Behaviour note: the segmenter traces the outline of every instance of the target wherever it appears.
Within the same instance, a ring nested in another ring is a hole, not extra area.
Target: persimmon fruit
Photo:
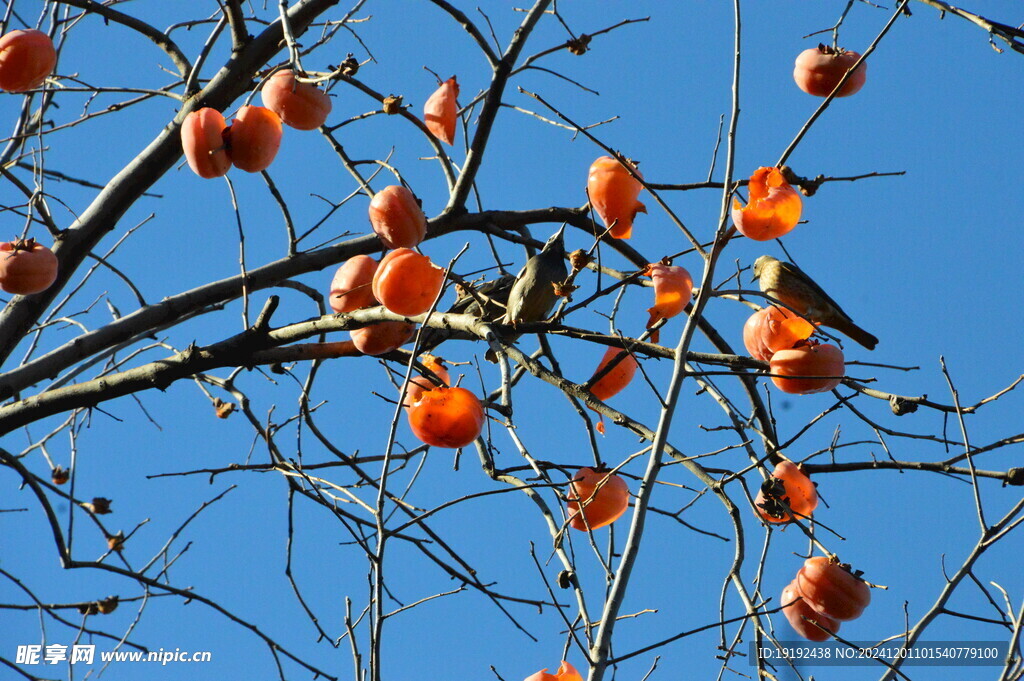
[[[47,34],[35,29],[15,29],[0,37],[0,89],[14,93],[24,92],[38,88],[52,72],[55,66],[57,57],[52,40]]]
[[[834,633],[838,632],[841,626],[840,622],[816,611],[808,605],[794,580],[782,591],[780,603],[783,613],[794,630],[801,636],[806,639],[817,642],[825,641],[831,639],[830,635],[807,620],[812,620]]]
[[[215,109],[205,107],[189,113],[184,120],[180,130],[183,151],[189,166],[200,177],[208,179],[224,176],[233,164],[228,154],[224,136],[227,126],[223,115]]]
[[[768,362],[777,351],[792,348],[800,342],[809,338],[814,332],[816,327],[792,311],[777,306],[769,306],[756,312],[749,317],[743,328],[743,339],[745,347],[753,358]]]
[[[27,295],[41,292],[50,287],[56,279],[58,270],[58,261],[56,255],[48,248],[31,239],[0,243],[0,289],[11,294]]]
[[[772,375],[772,381],[781,391],[792,394],[809,394],[831,390],[840,384],[845,374],[845,364],[843,352],[835,345],[806,343],[796,347],[775,352],[769,363],[769,370]]]
[[[378,235],[388,249],[404,248],[413,248],[423,241],[426,233],[427,221],[418,201],[412,191],[401,185],[391,185],[376,193],[370,203],[369,210],[369,217],[373,231]]]
[[[410,427],[416,437],[426,444],[446,448],[460,448],[469,445],[479,437],[484,423],[484,414],[482,406],[477,396],[468,390],[460,387],[437,387],[422,393],[418,401],[414,402],[407,410]]]
[[[795,583],[804,600],[813,610],[837,621],[848,621],[859,617],[872,599],[870,589],[864,581],[851,573],[848,568],[829,557],[815,556],[806,560],[797,574]]]
[[[816,47],[805,50],[796,58],[793,76],[798,87],[803,91],[814,96],[825,97],[831,94],[847,72],[862,56],[857,52],[834,48],[820,44]],[[836,93],[836,97],[845,97],[856,93],[863,87],[866,81],[867,64],[863,62],[853,72],[840,91]]]
[[[567,661],[562,661],[556,674],[548,674],[546,668],[527,677],[524,681],[583,681],[579,672],[571,665]]]
[[[400,347],[411,339],[415,331],[415,325],[410,323],[385,321],[349,331],[350,337],[357,350],[366,355],[376,356],[387,353]]]
[[[750,178],[748,188],[749,200],[746,206],[742,206],[738,200],[734,198],[731,214],[736,229],[745,236],[756,241],[765,241],[780,237],[788,233],[798,224],[802,210],[802,200],[798,191],[791,186],[777,167],[760,167]]]
[[[381,261],[373,277],[372,288],[374,297],[389,310],[399,315],[416,316],[427,312],[442,289],[445,276],[444,270],[433,264],[428,257],[407,248],[400,248],[388,253]]]
[[[292,70],[281,70],[276,72],[265,82],[261,91],[263,105],[278,115],[282,122],[292,128],[305,131],[314,130],[323,125],[332,109],[331,99],[326,93],[311,83],[307,83],[297,80]]]
[[[567,509],[569,513],[569,527],[582,531],[598,529],[612,523],[624,514],[628,507],[629,499],[629,491],[626,482],[618,475],[605,470],[584,467],[577,472],[570,483],[567,495]]]
[[[785,459],[777,465],[771,475],[762,485],[755,499],[755,506],[759,515],[766,521],[772,523],[785,523],[791,520],[792,516],[779,502],[784,501],[791,511],[801,518],[811,515],[817,506],[818,496],[813,482],[797,465]]]
[[[345,262],[336,272],[332,280],[329,301],[332,310],[337,313],[343,313],[375,306],[379,304],[372,291],[372,282],[374,274],[378,268],[378,264],[372,257],[364,255],[356,255]],[[357,329],[352,329],[349,333],[354,346],[363,354],[375,356],[389,352],[408,342],[412,337],[415,329],[415,325],[405,322],[379,322]]]
[[[262,106],[247,105],[240,108],[230,127],[226,131],[224,135],[227,145],[227,152],[233,164],[240,169],[247,172],[260,172],[271,165],[280,147],[283,131],[281,120],[276,113]]]
[[[625,388],[632,380],[638,367],[636,359],[620,347],[609,347],[606,351],[594,374],[596,375],[615,359],[621,356],[622,358],[615,366],[600,378],[590,387],[590,391],[600,400],[605,401]]]
[[[603,156],[594,161],[589,170],[587,186],[587,190],[591,206],[607,227],[614,225],[609,233],[613,238],[626,239],[630,238],[634,219],[638,212],[647,212],[643,203],[637,200],[642,186],[618,160],[609,156]],[[631,166],[634,174],[641,176],[635,166]]]
[[[350,258],[338,268],[332,280],[329,295],[329,303],[332,310],[337,313],[342,313],[373,306],[378,304],[372,293],[372,280],[378,266],[378,262],[368,255],[357,255]]]
[[[424,107],[424,121],[427,128],[435,137],[449,145],[454,144],[457,118],[459,87],[455,76],[452,76],[438,87],[436,91],[426,100]]]
[[[424,376],[411,376],[407,387],[403,404],[407,408],[418,401],[424,392],[438,387],[431,379]],[[450,385],[450,376],[441,359],[432,355],[424,355],[419,358],[421,363],[446,385]]]
[[[693,287],[692,277],[686,268],[658,263],[648,264],[645,274],[651,277],[654,285],[655,305],[648,309],[650,317],[646,328],[650,328],[661,319],[669,319],[681,313],[692,297]]]

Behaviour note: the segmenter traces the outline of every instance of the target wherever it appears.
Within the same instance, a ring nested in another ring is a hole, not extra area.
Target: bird
[[[468,314],[488,322],[497,322],[503,318],[506,310],[506,305],[515,277],[509,273],[495,279],[471,286],[476,295],[469,293],[461,286],[457,287],[459,293],[457,301],[446,311],[451,314]],[[476,336],[451,329],[431,328],[424,328],[420,340],[420,351],[429,352],[446,340],[477,340]]]
[[[855,324],[833,299],[828,296],[813,280],[796,266],[764,254],[755,260],[753,268],[753,279],[759,282],[760,290],[788,306],[809,320],[834,329],[844,334],[869,350],[873,350],[879,341],[876,337]]]
[[[473,287],[478,296],[463,292],[447,312],[456,314],[468,314],[478,317],[483,321],[511,325],[541,321],[547,318],[557,299],[554,284],[564,281],[568,277],[563,236],[564,226],[545,243],[541,251],[529,259],[517,276],[505,275]],[[430,352],[444,341],[457,339],[474,340],[475,336],[450,329],[424,328],[420,339],[419,352]],[[518,339],[521,334],[511,333],[504,336],[507,341],[512,342]],[[476,298],[484,300],[483,307]]]
[[[549,238],[540,252],[530,258],[516,277],[509,295],[503,323],[514,326],[524,323],[538,322],[547,318],[559,297],[554,286],[568,279],[564,241],[564,224],[556,233]],[[515,334],[507,340],[516,340],[520,334]]]

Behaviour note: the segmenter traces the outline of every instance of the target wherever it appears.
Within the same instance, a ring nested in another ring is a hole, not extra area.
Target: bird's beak
[[[750,283],[754,283],[754,282],[758,281],[759,277],[760,276],[756,273],[755,272],[750,281]]]
[[[557,248],[564,251],[564,236],[565,224],[563,224],[561,228],[547,240],[542,250],[546,252],[550,252],[557,247]]]

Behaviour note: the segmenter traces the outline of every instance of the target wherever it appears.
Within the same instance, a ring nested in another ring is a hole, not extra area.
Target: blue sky
[[[789,159],[797,174],[839,176],[904,170],[906,175],[827,184],[804,203],[804,223],[783,239],[787,250],[858,322],[882,340],[873,354],[847,342],[847,360],[907,368],[851,365],[848,372],[881,390],[951,402],[938,359],[944,357],[963,403],[971,404],[1002,389],[1021,374],[1020,200],[1024,55],[994,52],[981,29],[912,2],[913,16],[901,18],[871,57],[865,89],[832,105]],[[218,421],[195,383],[185,381],[138,396],[158,427],[127,397],[103,406],[76,438],[76,494],[115,499],[108,527],[127,531],[146,521],[129,543],[132,565],[143,565],[200,504],[237,485],[191,523],[176,545],[172,582],[214,599],[311,663],[343,679],[353,678],[349,647],[321,643],[284,577],[289,508],[285,483],[274,473],[250,473],[149,479],[153,474],[267,461],[267,451],[240,415]],[[594,32],[624,19],[651,18],[594,39],[585,57],[558,52],[540,63],[600,92],[599,97],[539,70],[515,78],[505,103],[553,117],[516,86],[538,94],[581,125],[619,117],[594,131],[604,143],[637,160],[651,183],[686,183],[706,180],[721,118],[731,111],[732,3],[590,2],[558,4],[575,32]],[[826,502],[815,516],[846,539],[823,534],[826,544],[880,585],[864,617],[842,628],[855,641],[891,637],[929,608],[943,584],[942,567],[954,572],[977,539],[978,524],[970,485],[932,473],[859,472],[816,476]],[[515,681],[562,659],[566,627],[550,608],[508,607],[536,642],[519,631],[484,596],[468,591],[429,602],[386,622],[385,678],[498,678]],[[100,244],[103,252],[132,226],[154,215],[113,257],[150,303],[238,272],[238,228],[225,182],[199,179],[183,165],[165,175]],[[833,25],[846,2],[743,2],[743,52],[736,178],[773,163],[821,101],[798,91],[790,76],[795,55],[829,36],[802,37]],[[655,610],[618,624],[617,654],[719,620],[719,601],[735,545],[654,514],[650,520],[622,614]],[[458,26],[429,3],[403,3],[402,11],[369,1],[353,29],[375,57],[357,76],[376,91],[401,94],[417,113],[437,83],[423,67],[459,78],[464,103],[489,83],[488,65]],[[477,187],[486,210],[583,205],[587,168],[603,151],[582,137],[511,109],[501,111]],[[526,598],[548,598],[529,553],[532,544],[549,582],[559,573],[546,527],[526,495],[510,491],[465,502],[432,518],[432,527],[498,591]],[[150,600],[129,638],[155,649],[211,650],[215,661],[187,668],[116,664],[103,673],[108,679],[276,679],[274,661],[258,638],[199,603],[162,596]],[[366,561],[344,528],[321,508],[298,500],[294,507],[293,575],[329,635],[341,636],[346,596],[357,615],[367,602]],[[8,473],[1,507],[30,510],[0,514],[0,565],[49,603],[138,594],[137,588],[108,574],[61,571],[44,519],[29,494]],[[379,361],[364,357],[323,363],[311,395],[321,428],[347,454],[382,453],[393,412],[392,387]],[[45,138],[47,166],[104,183],[171,121],[178,103],[161,97],[118,115],[103,116]],[[93,84],[151,88],[169,82],[164,54],[128,30],[88,18],[70,33],[57,72]],[[288,130],[271,172],[301,232],[324,217],[326,200],[341,201],[356,187],[319,134]],[[394,117],[375,116],[337,131],[352,159],[387,158],[436,216],[447,200],[443,177],[419,131]],[[594,461],[582,422],[556,389],[527,375],[515,393],[517,433],[536,458],[571,469]],[[395,474],[393,482],[418,508],[431,508],[456,496],[503,488],[481,473],[475,453],[437,449]],[[258,176],[233,171],[250,266],[283,257],[286,240],[279,210]],[[876,433],[845,410],[817,422],[786,455],[823,463],[836,436],[838,462],[887,457]],[[689,456],[737,444],[722,411],[692,381],[684,384],[670,441]],[[624,663],[615,678],[642,679],[660,655],[653,678],[714,677],[719,633],[712,629]],[[651,503],[674,512],[700,497],[682,516],[690,526],[732,538],[724,508],[682,466],[669,466]],[[385,571],[396,600],[406,604],[458,586],[409,545],[391,542]],[[238,378],[259,417],[280,423],[295,413],[300,385],[289,377],[249,372]],[[774,600],[799,567],[809,542],[792,529],[772,532],[761,584]],[[159,334],[173,348],[213,343],[241,330],[241,305],[235,304]],[[1024,581],[1019,570],[1020,538],[1012,534],[976,565],[981,583],[998,582],[1019,610]],[[685,239],[643,194],[651,213],[637,219],[631,244],[652,261],[687,247]],[[888,429],[958,438],[959,425],[927,409],[897,420],[884,401],[859,398],[855,405]],[[1020,396],[1012,393],[967,419],[972,444],[1020,433]],[[665,192],[666,200],[693,232],[709,240],[718,221],[721,191]],[[780,438],[786,440],[835,401],[831,394],[789,397],[769,390]],[[452,343],[442,353],[458,365],[466,387],[495,389],[500,378],[478,344]],[[426,242],[422,251],[444,264],[468,242],[462,273],[491,263],[485,239],[458,232]],[[887,21],[891,11],[856,2],[840,32],[840,45],[863,50]],[[334,214],[309,241],[318,244],[368,232],[365,197],[355,197]],[[604,349],[571,340],[551,340],[565,376],[580,383],[590,376]],[[38,615],[0,610],[1,656],[41,639]],[[101,272],[78,293],[76,310],[100,296],[127,313],[138,305],[123,283]],[[739,353],[747,307],[715,297],[705,314]],[[591,548],[574,536],[574,554],[591,610],[598,611],[605,580]],[[609,403],[653,427],[659,410],[651,390],[640,379]],[[734,240],[720,260],[716,283],[764,253],[784,257],[777,244]],[[739,489],[731,490],[743,513],[747,558],[741,575],[750,589],[765,538]],[[1003,638],[999,627],[940,617],[927,640]],[[46,188],[67,204],[50,204],[63,227],[89,204],[95,192],[50,180]],[[342,83],[334,86],[331,124],[377,109],[378,103]],[[314,464],[332,457],[292,423],[277,435],[286,455]],[[646,320],[650,289],[627,291],[615,317],[618,329],[636,335]],[[304,58],[306,69],[325,70],[349,52],[365,60],[366,50],[343,32],[334,42]],[[884,436],[896,459],[933,462],[950,456],[941,444]],[[645,446],[611,423],[598,444],[601,458],[615,465]],[[1020,499],[1019,489],[987,481],[980,490],[990,520]],[[283,288],[277,326],[317,315],[308,298]],[[522,17],[504,2],[480,2],[504,44]],[[182,19],[165,3],[135,2],[121,8],[162,28]],[[103,553],[103,539],[78,517],[74,552],[85,561]],[[499,467],[525,465],[499,421],[490,422]],[[964,584],[950,605],[959,612],[994,616],[975,586]],[[570,324],[606,332],[611,299],[569,317]],[[537,28],[527,55],[566,40],[566,33],[550,16]],[[1017,2],[989,0],[975,9],[1014,26],[1024,20]],[[88,625],[123,634],[138,612],[126,603],[113,616],[89,618]],[[59,421],[52,419],[4,437],[3,447],[16,453]],[[1009,446],[979,459],[979,467],[998,471],[1022,464],[1019,451]],[[910,669],[913,679],[988,678],[987,670]],[[62,93],[54,122],[76,119],[87,102],[83,94]],[[205,24],[173,35],[190,57],[200,50],[211,27]],[[742,452],[731,450],[705,461],[708,468],[737,470],[750,464]],[[668,385],[670,362],[646,360],[643,367],[659,390]],[[47,447],[53,461],[68,466],[72,444],[65,433]],[[75,632],[47,621],[46,642],[71,644]],[[44,334],[43,348],[55,347],[80,332],[72,326]],[[863,679],[863,669],[813,670],[816,678]],[[93,329],[110,320],[103,302],[78,320]],[[503,244],[499,251],[514,273],[525,260],[521,248]],[[0,603],[25,603],[26,596],[0,578]],[[299,279],[326,294],[330,268]],[[0,116],[13,121],[22,98],[3,95]],[[675,344],[684,321],[676,318],[663,330],[663,343]],[[620,549],[629,525],[625,518],[600,536],[613,534]],[[589,247],[590,236],[569,230],[568,249]],[[154,347],[127,364],[166,357],[169,347]],[[702,263],[691,254],[677,260],[699,279]],[[402,418],[398,448],[418,445]],[[24,463],[42,476],[48,467],[36,451]],[[727,591],[726,616],[743,612],[734,592]],[[460,128],[452,158],[462,164],[465,134]],[[643,455],[624,467],[627,475],[643,475]],[[341,469],[324,474],[339,485],[354,481]],[[212,55],[204,76],[228,53],[224,43]],[[781,617],[774,617],[780,639],[795,638]],[[714,382],[739,400],[737,387],[722,376]],[[628,269],[626,261],[605,249],[607,264]],[[533,235],[542,241],[559,225],[539,225]],[[584,275],[579,296],[593,290],[597,277]],[[4,206],[23,200],[4,184]],[[287,679],[310,675],[285,662]],[[569,650],[569,662],[585,669],[580,651]],[[21,220],[8,218],[8,233],[21,232]],[[750,473],[745,484],[755,494],[759,478]],[[118,100],[100,95],[92,109]],[[723,178],[721,151],[713,178]],[[374,188],[394,182],[383,172]],[[251,297],[257,311],[268,293]],[[699,337],[692,349],[713,350]]]

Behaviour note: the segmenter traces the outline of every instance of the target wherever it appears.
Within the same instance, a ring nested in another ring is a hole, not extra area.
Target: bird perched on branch
[[[446,312],[454,314],[468,314],[489,322],[497,322],[504,317],[508,298],[515,280],[514,276],[507,274],[495,279],[472,286],[472,294],[460,285],[457,287],[458,297],[456,301]],[[429,352],[446,340],[452,339],[461,340],[475,340],[475,336],[449,329],[423,328],[420,344],[420,352]]]
[[[506,324],[513,325],[542,321],[548,317],[558,297],[555,285],[565,281],[569,277],[565,257],[564,234],[564,224],[545,244],[541,251],[529,259],[516,278],[509,295],[506,313],[502,321]],[[518,338],[517,334],[509,340]]]
[[[793,264],[781,261],[768,255],[763,255],[755,260],[753,270],[753,280],[758,280],[761,292],[780,301],[811,321],[837,330],[868,349],[873,350],[878,342],[877,338],[855,324],[849,316],[809,277]]]
[[[517,276],[505,275],[497,279],[475,286],[472,293],[464,290],[448,312],[458,314],[469,314],[478,317],[484,321],[513,325],[541,321],[547,318],[558,297],[554,285],[568,279],[563,236],[564,226],[547,241],[539,253],[530,258]],[[419,352],[429,352],[447,339],[474,339],[471,335],[450,329],[425,328],[420,339]],[[520,334],[513,333],[505,336],[508,341],[515,341]]]

